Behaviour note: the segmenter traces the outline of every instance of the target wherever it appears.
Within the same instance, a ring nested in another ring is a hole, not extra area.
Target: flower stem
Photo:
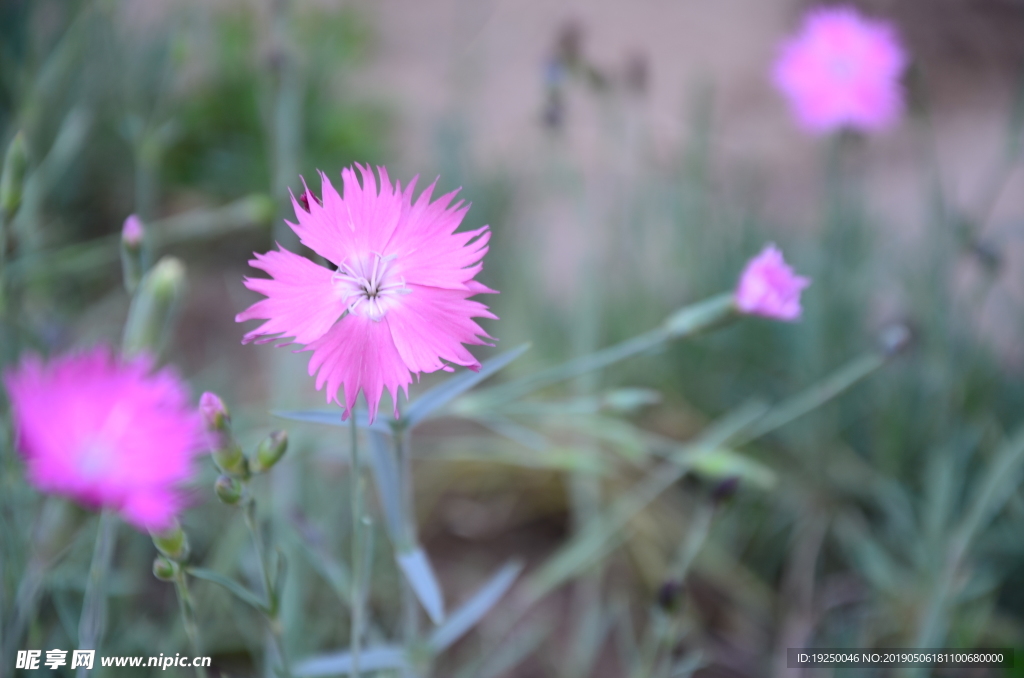
[[[360,648],[363,623],[363,612],[364,598],[363,594],[362,521],[363,506],[362,487],[362,476],[358,445],[358,432],[354,411],[350,419],[350,441],[351,485],[350,489],[352,524],[351,542],[352,580],[350,640],[350,652],[352,659],[350,674],[351,678],[357,678],[360,673]]]
[[[262,535],[256,520],[256,504],[250,495],[245,501],[243,513],[257,554],[257,563],[263,583],[267,608],[265,615],[269,630],[269,635],[277,661],[280,665],[280,674],[290,678],[291,674],[284,647],[281,625],[278,618],[280,592],[276,591],[270,577]]]
[[[402,517],[405,529],[405,537],[409,543],[417,543],[417,525],[415,512],[414,491],[411,456],[407,431],[396,427],[392,437],[399,466],[399,478],[402,506]],[[402,632],[403,645],[409,649],[417,639],[419,634],[419,612],[417,600],[410,584],[406,578],[401,577]]]
[[[188,586],[187,577],[184,569],[179,568],[175,581],[175,586],[184,628],[194,657],[198,658],[202,654],[199,641],[198,625],[196,621],[195,612]],[[207,672],[200,662],[196,667],[197,678],[207,678]]]
[[[112,512],[105,510],[100,514],[95,544],[84,597],[82,613],[79,624],[78,648],[84,650],[96,650],[104,634],[106,623],[106,610],[107,596],[106,585],[116,538],[117,518]],[[78,667],[77,678],[84,678],[89,670],[84,667]]]

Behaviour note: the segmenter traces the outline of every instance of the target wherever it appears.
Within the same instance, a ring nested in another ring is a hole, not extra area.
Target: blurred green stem
[[[515,400],[547,386],[605,368],[617,362],[653,349],[674,339],[684,338],[714,327],[734,317],[733,293],[727,292],[685,307],[670,315],[662,325],[658,327],[614,345],[512,381],[506,384],[481,391],[477,396],[482,400],[499,404]]]
[[[202,655],[199,639],[198,625],[196,621],[194,608],[187,580],[187,575],[184,568],[178,568],[175,580],[175,586],[184,628],[190,644],[190,648],[195,658]],[[206,668],[200,664],[195,666],[197,678],[207,678]]]
[[[350,488],[352,527],[351,541],[352,581],[350,639],[350,651],[352,659],[350,674],[353,678],[358,678],[360,671],[360,648],[363,625],[364,583],[362,548],[362,515],[363,511],[362,476],[358,447],[358,430],[355,412],[350,413],[350,461],[351,465]]]
[[[667,655],[670,662],[673,648],[679,642],[682,631],[683,617],[679,610],[669,610],[665,612],[656,611],[652,623],[648,626],[640,652],[638,669],[630,672],[631,677],[642,678],[666,675],[666,671],[661,671],[662,658]],[[685,596],[683,585],[693,563],[707,539],[715,512],[715,506],[709,502],[702,502],[697,508],[670,566],[666,581],[679,586],[679,597]],[[675,604],[681,608],[682,600]]]
[[[109,510],[103,510],[99,517],[96,539],[83,602],[83,607],[78,630],[78,649],[87,650],[98,650],[105,631],[107,611],[107,581],[116,540],[117,516]],[[77,673],[78,678],[84,678],[89,671],[84,667],[79,667]]]
[[[270,576],[262,534],[256,518],[256,502],[252,499],[247,486],[246,491],[247,496],[243,510],[246,525],[250,533],[257,556],[257,564],[264,588],[266,604],[265,616],[268,624],[269,632],[277,662],[280,666],[281,673],[287,677],[291,676],[282,636],[282,630],[279,618],[279,610],[280,592],[276,590]]]
[[[886,356],[876,352],[871,352],[853,360],[814,385],[777,405],[764,417],[739,436],[737,446],[754,440],[789,423],[821,406],[886,364]]]
[[[399,475],[405,536],[409,543],[418,543],[418,528],[415,507],[414,484],[409,436],[409,432],[401,427],[394,427],[392,434],[392,438],[399,467]],[[402,635],[403,645],[408,648],[416,641],[419,635],[419,607],[411,585],[406,577],[401,577]]]

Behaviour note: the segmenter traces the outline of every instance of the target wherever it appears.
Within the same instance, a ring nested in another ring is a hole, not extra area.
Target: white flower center
[[[349,258],[343,261],[332,277],[332,281],[342,298],[348,305],[348,312],[365,316],[375,321],[380,321],[395,304],[399,296],[412,292],[406,285],[404,278],[393,274],[391,262],[395,259],[395,255],[386,256],[373,252],[369,256]]]

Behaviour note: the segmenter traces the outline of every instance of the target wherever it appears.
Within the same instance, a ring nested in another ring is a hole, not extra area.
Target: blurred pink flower
[[[755,257],[748,262],[740,278],[735,295],[736,306],[743,313],[790,321],[796,320],[801,316],[800,292],[811,284],[811,280],[795,274],[793,270],[784,260],[781,251],[773,244],[769,244]]]
[[[144,227],[140,218],[136,215],[132,214],[125,220],[122,230],[122,241],[126,244],[133,247],[137,247],[141,245],[144,237]]]
[[[343,197],[322,172],[322,200],[292,200],[298,223],[290,225],[304,244],[338,268],[333,271],[282,248],[259,255],[249,264],[270,274],[272,279],[245,278],[246,287],[267,296],[237,316],[235,320],[266,319],[264,324],[245,335],[243,342],[289,337],[312,352],[308,374],[316,374],[316,389],[326,386],[327,400],[341,403],[348,418],[361,388],[368,404],[370,422],[375,418],[384,387],[389,390],[397,418],[398,389],[407,393],[414,373],[452,370],[451,363],[479,370],[479,363],[463,345],[486,345],[487,335],[473,317],[496,318],[484,304],[468,299],[477,294],[495,292],[474,280],[488,249],[489,227],[455,233],[468,209],[461,201],[450,207],[455,191],[431,202],[433,183],[413,201],[415,178],[403,192],[400,183],[392,186],[385,169],[379,167],[380,191],[371,168],[358,165],[362,186],[352,168],[342,170]],[[338,399],[338,389],[343,389],[343,402]]]
[[[773,72],[774,83],[787,98],[799,123],[810,132],[825,133],[845,127],[866,131],[883,129],[896,122],[903,109],[903,91],[899,81],[908,61],[894,28],[890,23],[864,18],[854,8],[841,6],[811,10],[806,16],[800,32],[783,44]]]
[[[4,383],[10,398],[17,447],[26,461],[28,481],[42,492],[68,496],[91,508],[115,509],[125,520],[142,529],[161,530],[169,527],[185,503],[178,487],[193,476],[193,461],[202,444],[202,423],[197,411],[189,406],[186,386],[174,373],[166,369],[152,372],[149,358],[117,359],[107,349],[99,348],[86,353],[61,357],[45,365],[38,357],[26,357],[18,368],[4,374]]]

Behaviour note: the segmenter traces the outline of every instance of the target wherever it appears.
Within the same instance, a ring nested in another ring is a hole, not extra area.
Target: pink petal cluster
[[[42,492],[68,496],[89,507],[116,510],[125,520],[142,529],[161,530],[169,527],[185,503],[179,487],[193,476],[193,462],[202,445],[202,425],[198,412],[189,405],[186,386],[171,370],[152,371],[152,362],[145,358],[126,360],[115,358],[108,350],[101,348],[82,354],[64,356],[46,364],[36,357],[25,358],[19,367],[3,375],[10,401],[17,445],[26,462],[28,481]]]
[[[780,250],[773,244],[768,244],[762,252],[748,262],[741,275],[735,294],[736,307],[743,313],[762,316],[779,320],[792,321],[798,319],[802,312],[800,297],[802,291],[812,283],[810,279],[795,274],[792,268],[786,263]]]
[[[362,183],[353,168],[342,170],[343,191],[340,195],[322,172],[322,200],[311,199],[307,188],[301,201],[292,198],[298,224],[289,223],[301,242],[332,264],[335,271],[282,248],[257,256],[249,264],[268,273],[272,278],[246,278],[246,287],[267,296],[237,316],[235,320],[266,319],[262,325],[245,335],[243,342],[289,337],[312,352],[308,373],[316,376],[316,389],[326,386],[327,400],[341,403],[347,419],[361,389],[368,405],[370,422],[375,418],[384,389],[389,391],[397,418],[398,390],[407,392],[413,374],[452,369],[451,364],[479,370],[479,363],[464,345],[487,345],[488,334],[471,318],[496,318],[483,303],[469,299],[475,295],[495,292],[473,279],[480,272],[490,236],[488,227],[456,233],[469,206],[460,202],[451,205],[455,191],[432,201],[433,184],[413,200],[415,179],[403,190],[400,183],[392,184],[384,168],[378,168],[379,186],[371,168],[358,166]]]
[[[841,6],[813,10],[806,15],[800,32],[783,44],[773,72],[774,83],[787,98],[799,123],[811,133],[825,133],[847,127],[863,131],[874,131],[888,127],[897,121],[903,109],[903,92],[900,80],[908,62],[894,27],[886,22],[864,18],[853,8]]]

